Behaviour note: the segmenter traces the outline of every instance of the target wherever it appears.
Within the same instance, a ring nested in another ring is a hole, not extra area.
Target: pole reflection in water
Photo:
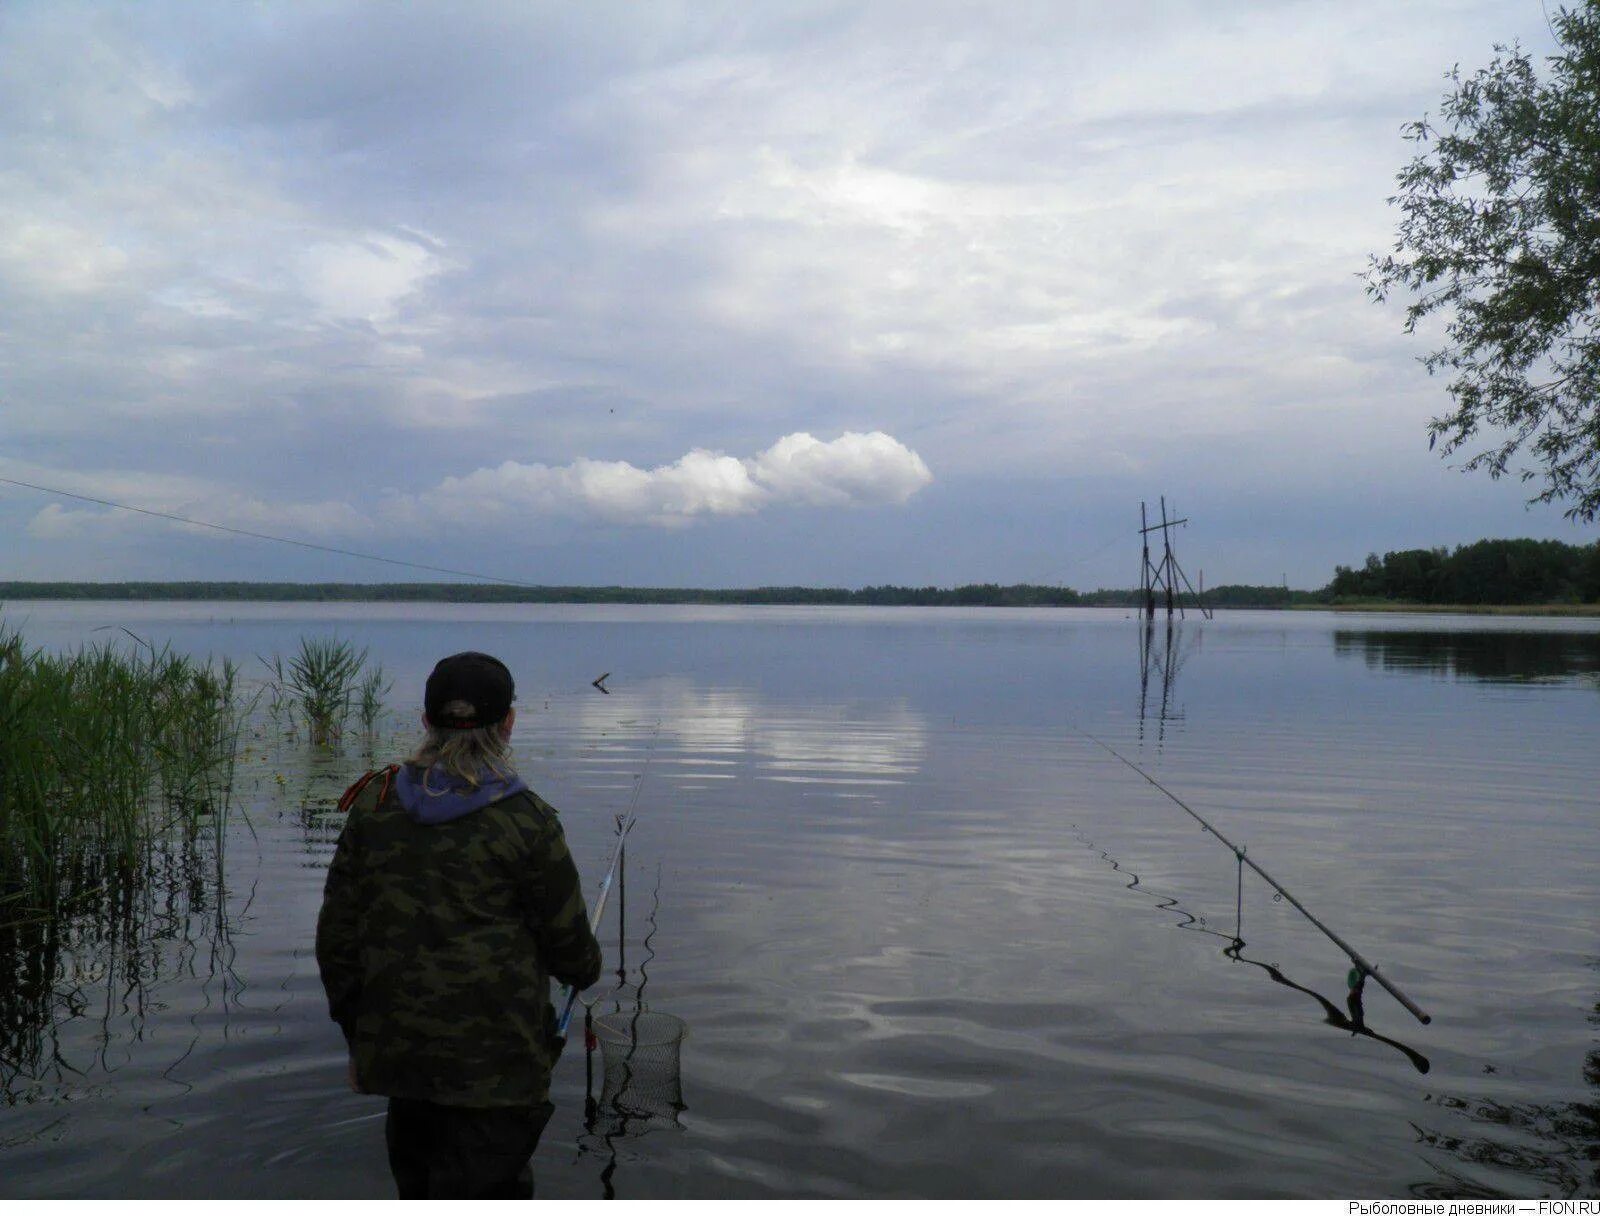
[[[1163,895],[1143,885],[1139,876],[1084,836],[1074,824],[1074,832],[1085,846],[1095,852],[1116,871],[1128,876],[1127,889],[1137,891],[1154,899],[1158,908],[1176,915],[1178,928],[1217,937],[1228,943],[1220,952],[1228,959],[1264,970],[1273,982],[1302,993],[1316,1001],[1324,1013],[1324,1022],[1340,1030],[1370,1038],[1393,1048],[1405,1056],[1419,1073],[1427,1073],[1431,1066],[1428,1058],[1406,1044],[1377,1033],[1366,1025],[1362,1000],[1362,985],[1359,980],[1351,989],[1346,999],[1347,1011],[1342,1011],[1329,999],[1312,988],[1289,979],[1277,965],[1248,957],[1244,954],[1245,942],[1242,937],[1243,891],[1243,862],[1239,863],[1235,929],[1231,934],[1209,927],[1206,920],[1187,911],[1175,897]]]
[[[636,980],[631,982],[626,963],[626,847],[620,852],[617,877],[619,906],[617,984],[605,998],[585,1005],[586,1088],[585,1095],[585,1134],[579,1138],[580,1154],[594,1153],[604,1161],[599,1177],[604,1198],[615,1198],[617,1166],[626,1159],[621,1147],[625,1142],[663,1128],[681,1129],[680,1115],[684,1110],[680,1068],[680,1050],[685,1024],[675,1016],[650,1010],[646,1001],[660,902],[661,876],[658,866]],[[595,1051],[600,1051],[601,1093],[594,1095]],[[595,1004],[611,1003],[610,1011],[595,1015]]]
[[[1177,676],[1188,660],[1190,651],[1184,646],[1184,630],[1169,618],[1166,622],[1162,641],[1158,644],[1154,619],[1146,619],[1140,627],[1140,685],[1138,737],[1141,744],[1145,741],[1146,721],[1154,719],[1156,726],[1156,740],[1158,747],[1165,742],[1167,722],[1182,721],[1184,714],[1173,704]],[[1152,676],[1160,676],[1160,690],[1158,703],[1151,695]]]

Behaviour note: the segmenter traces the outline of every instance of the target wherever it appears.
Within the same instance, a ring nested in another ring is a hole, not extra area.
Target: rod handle
[[[569,985],[563,985],[562,990],[565,998],[563,1010],[558,1020],[556,1030],[556,1039],[563,1044],[568,1036],[570,1024],[577,998],[577,991]]]

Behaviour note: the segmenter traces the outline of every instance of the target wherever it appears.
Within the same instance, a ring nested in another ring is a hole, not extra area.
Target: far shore
[[[1564,617],[1600,617],[1600,604],[1463,605],[1459,604],[1418,604],[1389,601],[1366,603],[1326,604],[1296,604],[1294,610],[1330,611],[1340,613],[1389,613]]]
[[[1139,615],[1144,605],[1140,591],[1109,589],[1081,592],[1065,586],[969,584],[947,588],[882,585],[856,589],[789,586],[730,588],[499,585],[466,583],[405,584],[202,582],[155,582],[93,583],[0,581],[0,605],[43,600],[110,603],[143,602],[417,603],[714,606],[1093,608]],[[1434,614],[1600,618],[1600,603],[1484,604],[1418,603],[1388,600],[1321,599],[1319,592],[1228,584],[1205,594],[1206,602],[1215,611],[1329,611],[1337,613]],[[1178,605],[1192,613],[1199,606],[1186,595]]]

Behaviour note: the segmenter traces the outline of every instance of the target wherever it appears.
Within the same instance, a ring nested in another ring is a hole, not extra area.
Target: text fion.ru
[[[1523,1213],[1532,1216],[1600,1216],[1600,1200],[1557,1200],[1523,1201],[1506,1200],[1502,1201],[1379,1201],[1369,1202],[1351,1201],[1348,1205],[1349,1216],[1518,1216]]]

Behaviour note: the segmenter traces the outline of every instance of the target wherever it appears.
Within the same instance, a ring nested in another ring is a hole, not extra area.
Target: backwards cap
[[[444,729],[475,729],[494,725],[502,721],[510,711],[514,697],[514,681],[508,668],[498,659],[480,652],[467,651],[441,659],[434,668],[425,685],[424,709],[431,726]],[[466,702],[474,708],[470,715],[451,715],[444,712],[444,707],[455,701]]]

